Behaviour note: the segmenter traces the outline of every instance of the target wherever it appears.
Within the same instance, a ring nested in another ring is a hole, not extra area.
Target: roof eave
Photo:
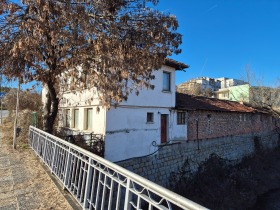
[[[164,66],[165,65],[175,68],[175,70],[179,70],[184,71],[184,69],[189,68],[189,65],[185,64],[181,62],[179,62],[169,58],[166,58],[164,62]]]

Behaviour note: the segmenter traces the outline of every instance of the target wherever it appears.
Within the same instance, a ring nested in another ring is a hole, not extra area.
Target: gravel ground
[[[18,145],[17,151],[12,149],[12,123],[4,123],[0,128],[0,210],[29,209],[27,210],[48,209],[60,209],[67,210],[72,208],[47,174],[43,168],[40,162],[32,150],[25,144]]]

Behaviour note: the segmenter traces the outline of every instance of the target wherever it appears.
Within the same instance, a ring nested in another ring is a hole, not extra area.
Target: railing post
[[[33,128],[29,127],[29,139],[28,143],[29,141],[29,146],[32,147],[33,134],[32,129]],[[32,141],[31,139],[32,137]]]
[[[92,159],[90,158],[89,157],[88,164],[87,177],[85,189],[84,198],[83,209],[87,209],[89,206],[86,204],[88,203],[87,201],[88,197],[90,200],[90,193],[91,181],[93,174],[93,167],[91,167],[91,165]]]
[[[130,191],[131,186],[131,182],[130,178],[127,178],[126,190],[124,207],[125,210],[131,210],[131,205],[130,203],[132,195]]]
[[[51,166],[51,172],[53,173],[54,170],[53,170],[55,158],[56,153],[56,149],[57,145],[56,141],[54,142],[55,144],[53,154],[53,156]]]
[[[65,186],[63,186],[64,190],[67,189],[68,180],[70,168],[71,164],[70,165],[71,153],[71,148],[69,147],[68,151],[68,155],[67,159],[66,168],[64,176],[64,181],[63,185]]]
[[[36,148],[37,155],[39,155],[40,156],[38,152],[38,150],[40,143],[40,136],[41,136],[39,132],[38,136],[37,145],[37,150]]]
[[[35,151],[34,144],[35,139],[34,136],[35,133],[33,129],[32,141],[32,145],[31,146],[34,151]]]
[[[42,158],[45,163],[45,157],[46,149],[48,138],[48,136],[46,136],[44,143],[44,149]]]
[[[30,139],[31,127],[29,125],[28,138],[28,142],[31,147],[31,144],[30,141],[31,143]]]

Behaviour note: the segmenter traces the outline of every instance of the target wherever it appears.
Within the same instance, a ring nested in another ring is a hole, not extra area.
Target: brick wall
[[[186,162],[190,163],[187,166],[189,176],[196,171],[201,163],[209,158],[210,155],[214,153],[222,157],[233,161],[234,162],[239,162],[244,157],[250,155],[257,150],[262,149],[271,149],[277,147],[280,141],[280,137],[278,133],[272,131],[268,132],[259,133],[256,139],[256,134],[252,135],[248,135],[230,136],[218,138],[203,140],[183,141],[179,143],[168,145],[163,147],[159,147],[159,151],[154,154],[148,156],[121,161],[116,163],[119,165],[148,179],[165,187],[169,187],[171,175],[178,172]]]
[[[189,111],[188,114],[187,126],[188,132],[188,140],[205,139],[222,137],[234,135],[240,135],[252,133],[256,133],[263,132],[269,130],[273,130],[275,127],[275,123],[270,115],[262,114],[247,113],[225,112],[203,111]]]

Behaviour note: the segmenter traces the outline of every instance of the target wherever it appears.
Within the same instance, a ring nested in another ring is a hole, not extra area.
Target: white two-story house
[[[109,160],[114,162],[131,158],[145,156],[150,154],[157,150],[159,146],[175,141],[183,140],[187,140],[186,113],[175,109],[176,88],[175,83],[176,70],[183,70],[189,66],[171,59],[167,59],[161,69],[154,71],[155,78],[151,83],[156,87],[152,90],[143,88],[137,97],[135,94],[130,94],[127,101],[122,102],[116,108],[112,107],[108,110],[100,106],[95,88],[90,88],[86,89],[81,93],[74,93],[70,91],[63,92],[59,107],[60,112],[59,117],[61,127],[66,128],[72,132],[84,133],[88,133],[92,132],[104,135],[105,147],[105,152],[104,157]]]

